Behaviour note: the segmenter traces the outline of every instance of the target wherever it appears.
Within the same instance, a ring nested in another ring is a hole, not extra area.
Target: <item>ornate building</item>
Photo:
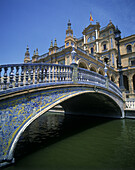
[[[118,61],[118,51],[115,39],[115,35],[114,32],[116,28],[110,20],[109,24],[105,27],[101,28],[98,21],[95,25],[90,23],[90,25],[84,29],[82,33],[84,35],[80,38],[73,37],[73,32],[70,21],[69,21],[67,25],[68,26],[66,31],[65,44],[61,47],[57,47],[57,41],[55,38],[54,45],[52,40],[50,45],[49,52],[42,55],[38,55],[38,49],[36,49],[36,53],[34,50],[34,55],[32,56],[32,60],[30,60],[29,48],[27,46],[27,50],[25,54],[24,63],[32,62],[33,63],[38,63],[42,62],[47,63],[52,63],[70,65],[72,62],[72,58],[71,53],[73,44],[75,46],[76,56],[75,61],[78,65],[78,67],[84,68],[98,73],[104,75],[105,75],[104,67],[106,62],[108,70],[107,72],[108,78],[114,82],[119,86],[119,71],[117,65]],[[135,98],[135,34],[130,36],[122,38],[120,41],[120,49],[122,65],[124,85],[127,98]]]

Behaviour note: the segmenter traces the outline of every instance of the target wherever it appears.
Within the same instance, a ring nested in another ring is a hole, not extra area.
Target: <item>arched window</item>
[[[85,63],[84,62],[80,62],[78,67],[87,69],[87,67]]]
[[[94,50],[93,51],[93,46],[91,49],[91,54],[93,54]]]
[[[128,77],[124,75],[123,76],[123,80],[125,89],[128,91],[129,91],[129,90]]]
[[[106,44],[103,44],[103,50],[106,50]]]
[[[104,77],[104,72],[101,70],[99,70],[99,74],[103,75]]]
[[[93,67],[91,67],[90,70],[96,72],[96,69]]]
[[[87,43],[91,42],[91,38],[90,36],[87,40]]]
[[[111,79],[111,81],[115,82],[115,78],[112,74]]]
[[[127,45],[127,53],[133,52],[132,51],[132,46],[131,45]]]
[[[133,89],[135,92],[135,75],[134,73],[133,80]]]

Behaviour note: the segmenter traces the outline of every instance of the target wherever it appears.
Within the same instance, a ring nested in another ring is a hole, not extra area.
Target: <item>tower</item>
[[[57,47],[57,42],[56,38],[55,38],[53,50],[54,53],[57,52],[58,46]]]
[[[37,47],[36,51],[36,53],[34,49],[34,53],[32,57],[32,62],[36,62],[37,61],[39,56],[38,52],[38,48]]]
[[[53,54],[53,41],[51,39],[51,42],[49,50],[49,55]]]
[[[24,63],[26,63],[30,62],[30,56],[28,44],[26,50],[25,54]]]
[[[71,28],[71,23],[69,19],[67,26],[68,24],[68,27],[66,31],[65,45],[65,49],[66,48],[70,46],[73,46],[74,44],[73,31]]]

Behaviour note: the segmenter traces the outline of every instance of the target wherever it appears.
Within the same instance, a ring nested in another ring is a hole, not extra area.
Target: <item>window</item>
[[[114,67],[114,55],[112,53],[112,64]]]
[[[113,42],[111,37],[111,48],[113,48]]]
[[[133,46],[129,45],[127,47],[127,53],[133,52],[132,51],[132,47]]]
[[[67,41],[66,46],[69,46],[69,42],[68,43]]]
[[[112,32],[114,31],[110,30],[110,34],[114,33]]]
[[[135,64],[135,60],[131,60],[131,66],[134,66]]]
[[[65,60],[61,60],[57,62],[59,63],[57,64],[65,65]]]
[[[87,40],[87,44],[88,43],[95,40],[96,39],[95,36],[91,36],[93,37],[89,37]]]
[[[91,49],[91,54],[93,54],[93,46]]]
[[[89,37],[87,41],[87,43],[91,42],[91,37]]]
[[[72,47],[74,44],[72,41],[71,43]]]
[[[126,90],[126,91],[130,91],[129,90],[128,77],[124,75],[123,74],[123,78],[124,86]]]
[[[95,40],[95,36],[93,36],[92,39]]]
[[[106,44],[103,44],[103,50],[106,50]]]

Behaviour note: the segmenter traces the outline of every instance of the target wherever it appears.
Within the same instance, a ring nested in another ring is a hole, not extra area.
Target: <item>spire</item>
[[[30,62],[30,56],[28,44],[26,50],[25,54],[24,63],[26,63]]]
[[[29,52],[29,48],[27,44],[27,46],[26,51]]]
[[[68,24],[68,29],[71,29],[71,23],[69,19],[67,26]]]
[[[28,44],[27,46],[25,54],[25,57],[29,57],[30,56]]]
[[[53,41],[51,39],[51,43],[50,48],[54,47],[53,46]]]
[[[36,48],[36,55],[38,55],[38,48]]]
[[[57,41],[55,37],[55,39],[54,46],[57,47]]]
[[[73,30],[71,28],[71,23],[69,19],[67,26],[68,24],[68,29],[66,31],[66,37],[70,36],[73,37]]]

